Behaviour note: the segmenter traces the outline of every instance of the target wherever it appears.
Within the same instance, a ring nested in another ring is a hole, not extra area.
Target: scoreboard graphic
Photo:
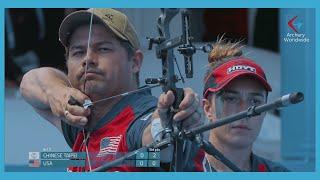
[[[145,152],[138,153],[136,156],[135,165],[137,167],[160,167],[160,149],[151,149],[150,147],[149,151]]]
[[[56,152],[47,151],[43,152],[29,152],[29,157],[28,161],[29,167],[34,168],[40,168],[61,167],[66,167],[64,168],[73,167],[84,167],[86,166],[87,154],[84,152]],[[125,165],[128,165],[136,167],[160,167],[160,149],[149,148],[148,151],[142,152],[137,153],[136,155],[133,159],[129,159],[125,161]]]

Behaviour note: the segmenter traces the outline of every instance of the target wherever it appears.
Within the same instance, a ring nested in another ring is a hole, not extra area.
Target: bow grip
[[[175,100],[172,106],[173,110],[176,112],[178,111],[180,103],[181,103],[184,97],[184,92],[183,88],[174,88],[176,89],[171,89],[171,90],[173,93],[175,97]]]

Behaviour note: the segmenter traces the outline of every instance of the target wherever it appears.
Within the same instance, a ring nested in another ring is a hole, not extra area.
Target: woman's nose
[[[238,105],[239,109],[239,113],[241,111],[247,110],[248,109],[250,105],[249,104],[246,100],[242,99],[239,101],[239,107]]]

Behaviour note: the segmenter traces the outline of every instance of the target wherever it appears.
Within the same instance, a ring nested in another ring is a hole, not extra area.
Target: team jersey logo
[[[100,149],[98,155],[97,153],[97,157],[101,157],[106,155],[115,154],[116,154],[117,151],[122,137],[122,135],[118,135],[120,136],[106,137],[102,138],[100,141]]]

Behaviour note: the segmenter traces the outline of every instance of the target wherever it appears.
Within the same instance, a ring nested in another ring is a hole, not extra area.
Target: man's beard
[[[90,97],[102,96],[102,98],[106,98],[104,97],[107,96],[108,90],[108,86],[104,83],[93,80],[92,80],[85,82],[85,89],[84,93]]]

